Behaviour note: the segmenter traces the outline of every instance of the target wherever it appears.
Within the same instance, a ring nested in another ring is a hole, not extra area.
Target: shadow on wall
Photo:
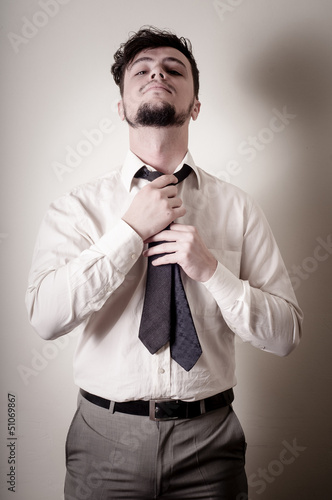
[[[273,189],[270,184],[264,195],[268,200],[267,205],[274,203],[269,199],[272,189],[276,190],[275,206],[273,210],[278,219],[275,226],[280,226],[283,243],[281,249],[291,276],[292,269],[299,285],[295,290],[305,317],[303,339],[300,345],[301,354],[284,359],[281,366],[279,360],[269,356],[263,359],[261,353],[250,353],[262,367],[267,366],[266,378],[249,367],[251,385],[262,395],[268,385],[273,394],[274,388],[281,395],[283,385],[286,389],[291,379],[296,386],[292,373],[308,374],[305,356],[310,353],[310,366],[316,365],[317,383],[326,384],[326,369],[330,364],[327,357],[332,347],[329,333],[331,317],[330,293],[332,253],[328,236],[331,232],[332,196],[332,64],[331,53],[332,35],[309,33],[307,29],[280,34],[280,38],[260,52],[259,58],[247,60],[242,66],[237,76],[243,87],[261,100],[267,102],[270,109],[276,106],[287,106],[288,112],[297,114],[281,147],[289,148],[288,152],[282,151],[281,158],[287,158],[287,167],[281,166],[273,178],[277,182]],[[318,239],[325,242],[325,248],[320,250],[321,261],[314,263],[313,253]],[[307,270],[301,269],[302,275],[296,276],[294,271],[300,268],[303,262],[307,264]],[[258,401],[257,413],[261,404],[264,414],[264,401]],[[320,344],[312,340],[319,332]],[[292,260],[287,262],[287,248]],[[276,159],[272,168],[278,168]],[[301,395],[297,394],[299,401],[301,406]]]
[[[330,359],[331,345],[331,285],[332,256],[331,239],[332,189],[332,60],[331,56],[332,34],[317,31],[313,33],[304,26],[301,31],[283,32],[273,45],[267,46],[261,51],[259,58],[247,60],[239,71],[238,79],[249,94],[266,101],[270,110],[277,105],[285,106],[296,116],[280,147],[290,149],[279,152],[286,164],[269,177],[276,180],[276,186],[269,185],[264,196],[271,196],[271,189],[276,189],[275,207],[284,245],[291,248],[290,255],[296,260],[287,264],[291,267],[304,270],[304,264],[315,266],[310,273],[305,271],[306,278],[298,278],[299,284],[296,294],[305,316],[303,340],[295,354],[281,360],[269,355],[264,356],[241,347],[245,368],[238,363],[244,382],[250,379],[250,387],[240,387],[239,391],[247,403],[247,426],[251,439],[250,458],[254,465],[261,466],[262,460],[260,451],[271,434],[275,441],[276,432],[289,439],[296,436],[300,443],[308,447],[307,455],[292,472],[284,491],[296,488],[295,497],[301,492],[311,494],[318,498],[326,498],[323,490],[327,483],[324,471],[327,458],[326,439],[330,426],[328,416],[332,401],[326,401],[326,394],[330,393],[331,367]],[[317,237],[325,242],[324,250],[320,250],[321,261],[314,263],[313,252],[317,244]],[[279,168],[278,159],[271,158],[272,168]],[[269,489],[266,498],[280,498],[275,489],[275,497]],[[311,423],[316,419],[319,423],[313,432]],[[282,482],[275,481],[275,488],[283,488]],[[249,364],[247,358],[258,362]],[[315,471],[304,475],[304,470]],[[312,474],[316,477],[313,485]],[[293,244],[297,249],[294,255]]]
[[[274,103],[279,102],[291,103],[292,107],[296,108],[304,123],[313,127],[313,131],[320,132],[315,126],[314,120],[324,121],[328,114],[330,119],[332,101],[331,97],[332,68],[331,49],[332,35],[329,40],[318,38],[317,33],[310,35],[306,33],[292,33],[287,36],[284,32],[281,39],[276,42],[274,47],[267,47],[265,51],[257,61],[248,61],[248,65],[243,67],[239,76],[244,80],[247,88],[259,94],[261,98],[270,100]]]
[[[326,239],[331,232],[332,142],[332,61],[331,55],[332,35],[311,30],[306,25],[287,33],[283,32],[273,46],[268,46],[260,54],[259,59],[249,60],[242,66],[238,77],[248,91],[258,95],[260,100],[266,100],[272,106],[286,106],[288,111],[297,115],[283,145],[287,165],[281,165],[276,175],[276,183],[280,182],[279,192],[283,194],[283,199],[277,201],[278,223],[288,244],[296,249],[299,262],[308,257],[317,245],[316,238]],[[322,289],[316,289],[311,293],[321,295]]]

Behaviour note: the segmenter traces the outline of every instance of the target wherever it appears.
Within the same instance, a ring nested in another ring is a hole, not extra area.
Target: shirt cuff
[[[143,250],[143,243],[142,239],[126,222],[121,219],[116,226],[113,227],[109,232],[102,236],[96,245],[96,248],[108,257],[112,263],[121,273],[126,274],[141,255]]]
[[[243,299],[245,291],[244,289],[243,282],[238,278],[222,264],[219,261],[217,267],[211,278],[207,281],[202,283],[213,296],[221,309],[226,309],[234,305],[235,302]]]

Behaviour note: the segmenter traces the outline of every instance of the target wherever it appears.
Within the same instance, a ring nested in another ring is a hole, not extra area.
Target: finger
[[[171,223],[170,228],[162,231],[152,236],[145,241],[145,243],[148,243],[164,241],[178,241],[186,239],[186,233],[188,232],[192,233],[192,230],[187,230],[187,228],[192,229],[192,226],[188,226],[178,223]]]
[[[151,237],[146,240],[145,239],[145,243],[149,243],[167,241],[167,242],[174,241],[172,242],[176,241],[177,237],[174,233],[169,230],[164,230],[159,233],[158,233]]]
[[[186,225],[178,223],[173,222],[170,226],[170,230],[172,231],[183,232],[194,232],[195,230],[194,226]]]
[[[153,266],[157,266],[169,264],[174,264],[178,263],[177,260],[177,254],[175,253],[170,253],[162,256],[153,260],[152,263]]]
[[[151,182],[151,185],[157,188],[162,188],[167,186],[170,184],[177,184],[178,182],[178,180],[176,176],[172,174],[167,174],[158,177]]]
[[[187,212],[185,207],[182,204],[182,200],[181,202],[181,206],[174,208],[173,209],[173,213],[174,217],[173,218],[173,222],[176,219],[183,217],[186,213]]]
[[[153,246],[149,247],[148,249],[144,250],[143,255],[146,257],[148,257],[161,254],[171,254],[175,253],[178,249],[177,243],[175,242],[169,242],[167,243],[163,243]]]
[[[165,195],[169,198],[173,198],[177,196],[178,190],[176,186],[169,185],[163,188],[160,188]]]
[[[173,209],[176,209],[182,207],[183,202],[182,202],[181,198],[177,197],[172,197],[174,198],[169,198],[168,201],[169,206]],[[174,219],[176,218],[175,216]]]

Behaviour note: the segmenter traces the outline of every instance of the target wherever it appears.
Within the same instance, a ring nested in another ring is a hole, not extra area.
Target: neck
[[[148,127],[129,128],[129,141],[131,151],[145,163],[151,166],[157,170],[165,174],[173,173],[176,168],[181,162],[186,154],[188,149],[188,127],[164,127],[160,128]]]

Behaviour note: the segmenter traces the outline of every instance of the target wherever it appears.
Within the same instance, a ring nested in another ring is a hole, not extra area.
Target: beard
[[[140,105],[133,120],[130,120],[127,115],[125,107],[124,108],[124,115],[127,122],[132,128],[145,127],[153,127],[157,128],[168,127],[181,127],[190,116],[194,102],[194,99],[190,104],[187,110],[177,114],[174,106],[167,102],[162,102],[157,104],[145,103]]]

